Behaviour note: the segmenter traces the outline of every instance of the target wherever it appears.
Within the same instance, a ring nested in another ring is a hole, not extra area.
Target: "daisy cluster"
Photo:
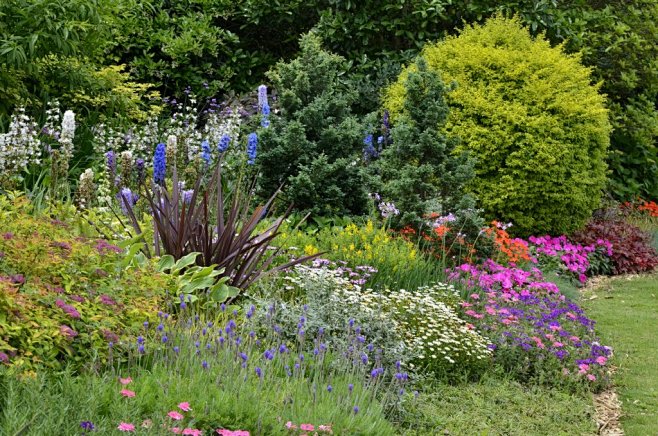
[[[457,291],[450,285],[440,283],[427,287],[422,287],[413,292],[404,289],[379,293],[369,289],[362,292],[359,288],[338,290],[333,298],[352,304],[357,304],[365,310],[381,314],[401,336],[408,355],[413,356],[410,365],[415,368],[441,372],[454,366],[474,368],[481,366],[492,354],[489,341],[475,330],[474,326],[461,319],[453,308],[448,304],[457,297]]]

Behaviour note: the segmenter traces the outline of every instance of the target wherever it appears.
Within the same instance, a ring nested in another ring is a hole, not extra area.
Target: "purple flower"
[[[255,370],[255,372],[259,378],[262,378],[262,369],[260,367],[256,367]]]
[[[327,390],[330,394],[331,393],[333,389],[331,385],[329,385],[327,386]]]
[[[202,364],[203,369],[207,369],[208,368],[208,364],[206,360],[204,360],[203,359]]]
[[[145,163],[144,159],[140,158],[139,157],[136,161],[136,165],[137,175],[138,184],[140,185],[144,182],[145,178]]]
[[[92,431],[96,428],[95,427],[91,421],[83,421],[80,423],[80,427],[82,428],[84,432],[88,431]]]
[[[229,135],[225,134],[220,138],[220,140],[218,144],[218,149],[219,153],[224,153],[228,148],[230,144],[231,139]]]
[[[135,195],[129,188],[125,187],[120,190],[117,194],[117,199],[119,200],[121,208],[124,214],[127,215],[129,214],[129,207],[132,208],[137,202],[139,197],[136,193]]]
[[[76,319],[80,319],[81,315],[80,314],[73,306],[66,304],[63,300],[59,299],[57,299],[55,303],[56,305],[72,318]]]
[[[206,140],[204,140],[201,145],[201,157],[203,161],[204,161],[206,165],[210,165],[211,159],[211,154],[209,142]]]
[[[268,105],[267,86],[263,84],[258,87],[258,106],[262,111],[262,108],[266,105]]]
[[[106,168],[108,175],[109,180],[113,182],[115,181],[116,177],[116,157],[115,153],[111,150],[105,153],[106,161]]]

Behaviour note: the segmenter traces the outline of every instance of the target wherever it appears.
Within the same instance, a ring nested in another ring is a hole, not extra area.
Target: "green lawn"
[[[633,436],[658,435],[658,274],[631,279],[617,278],[587,293],[585,299],[597,296],[584,304],[589,316],[597,321],[597,329],[604,345],[611,345],[614,349],[615,357],[612,363],[619,369],[614,378],[618,393],[622,402],[622,415],[621,423],[626,435]]]
[[[496,379],[488,379],[479,383],[465,384],[453,386],[440,384],[427,389],[429,393],[421,394],[415,403],[407,405],[407,411],[403,416],[404,422],[399,425],[400,433],[406,436],[419,435],[527,435],[589,435],[596,434],[596,426],[593,419],[594,410],[589,394],[572,395],[555,390],[538,387],[526,387],[514,382]]]

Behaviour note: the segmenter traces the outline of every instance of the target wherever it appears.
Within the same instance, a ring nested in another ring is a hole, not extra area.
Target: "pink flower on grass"
[[[597,364],[601,365],[605,365],[606,364],[608,359],[604,356],[598,356],[595,360]]]
[[[128,377],[126,378],[119,378],[119,382],[123,385],[127,385],[132,382],[132,378]]]
[[[216,433],[222,436],[250,436],[250,435],[249,431],[239,430],[231,431],[233,430],[223,429],[218,429],[217,428]]]
[[[129,423],[121,422],[117,428],[119,430],[123,432],[134,432],[135,428],[135,426],[134,425]]]
[[[120,392],[122,396],[126,397],[130,397],[131,398],[136,396],[135,392],[127,389],[122,389]]]
[[[306,431],[314,431],[315,429],[315,427],[311,424],[301,424],[300,427],[301,430]]]
[[[181,434],[182,432],[182,430],[181,429],[177,427],[174,427],[170,429],[171,432],[175,434]]]
[[[196,436],[202,436],[203,432],[202,430],[195,429],[189,428],[185,428],[182,433],[183,435]]]
[[[185,417],[183,415],[176,411],[170,411],[168,414],[169,417],[175,420],[181,420]]]
[[[297,428],[297,426],[295,425],[290,421],[288,421],[285,425],[287,429],[292,430],[298,429]]]
[[[331,425],[319,425],[318,427],[318,431],[321,432],[327,432],[325,433],[333,434],[332,427],[331,429]]]
[[[183,411],[190,411],[192,410],[190,406],[189,402],[182,402],[178,404],[178,408]]]
[[[588,374],[587,376],[588,380],[593,381],[595,381],[596,380],[596,376],[592,374]]]

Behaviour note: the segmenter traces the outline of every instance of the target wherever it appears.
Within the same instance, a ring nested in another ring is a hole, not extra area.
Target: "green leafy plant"
[[[203,267],[194,265],[200,253],[194,252],[180,258],[177,262],[172,255],[165,255],[160,258],[157,265],[157,271],[166,272],[175,277],[176,283],[176,298],[186,302],[196,303],[200,298],[199,294],[204,290],[207,294],[207,301],[205,305],[216,305],[225,301],[238,295],[239,289],[226,284],[230,278],[222,275],[225,271],[221,269],[216,269],[214,265]]]
[[[111,342],[116,344],[141,328],[144,321],[155,318],[157,312],[173,282],[171,276],[157,272],[154,263],[148,261],[138,268],[127,267],[124,249],[105,240],[79,236],[73,220],[52,218],[47,214],[34,213],[30,203],[24,196],[11,199],[0,195],[0,353],[8,358],[4,363],[16,372],[28,372],[44,368],[59,370],[68,367],[73,371],[106,363],[111,349]]]

